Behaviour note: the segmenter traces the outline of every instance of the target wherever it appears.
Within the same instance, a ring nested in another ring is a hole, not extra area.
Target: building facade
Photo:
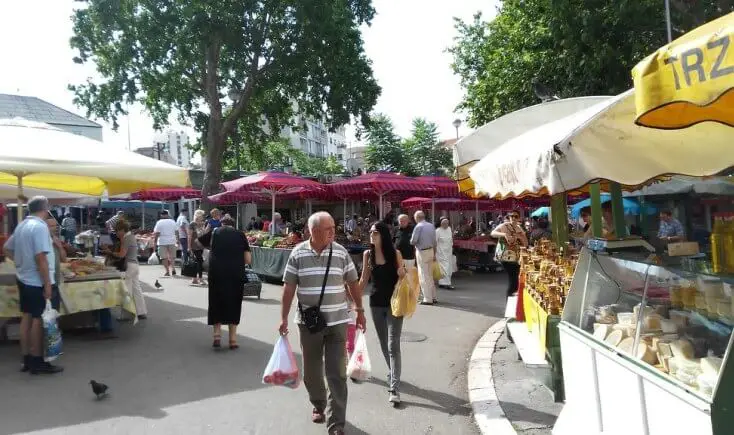
[[[281,136],[287,139],[292,147],[300,150],[312,157],[322,158],[335,157],[342,165],[346,165],[347,152],[346,151],[347,146],[346,131],[345,126],[339,127],[333,132],[328,131],[328,127],[320,120],[311,119],[304,116],[299,116],[296,123],[293,127],[285,127],[281,132]]]
[[[191,158],[190,151],[188,147],[189,141],[189,137],[185,132],[181,131],[168,130],[168,131],[156,135],[153,146],[147,147],[142,147],[134,150],[139,154],[185,168],[191,167]]]

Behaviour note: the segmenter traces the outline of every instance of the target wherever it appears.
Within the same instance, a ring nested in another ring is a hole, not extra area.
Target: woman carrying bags
[[[126,287],[132,294],[135,302],[138,319],[143,320],[147,318],[148,313],[139,278],[140,269],[137,257],[138,251],[138,245],[134,235],[130,230],[130,225],[126,220],[120,219],[115,224],[113,228],[120,241],[117,251],[109,253],[111,256],[121,263],[124,261],[125,265],[119,264],[118,270],[124,270]]]
[[[507,273],[509,278],[507,296],[511,296],[518,291],[520,267],[518,261],[520,247],[528,247],[528,242],[527,237],[519,222],[519,213],[514,211],[508,214],[508,221],[501,224],[491,232],[491,236],[498,239],[499,243],[495,253],[496,259],[500,262]]]
[[[364,252],[362,274],[359,283],[362,292],[372,276],[374,290],[370,298],[370,307],[375,327],[384,357],[389,368],[388,384],[389,388],[389,402],[395,405],[400,404],[400,397],[399,393],[401,370],[401,358],[400,341],[403,321],[403,317],[394,317],[391,308],[391,298],[399,278],[405,275],[405,270],[400,252],[393,247],[388,226],[383,222],[375,222],[370,229],[370,249]]]

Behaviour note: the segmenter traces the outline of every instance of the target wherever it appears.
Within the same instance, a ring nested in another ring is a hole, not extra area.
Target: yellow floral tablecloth
[[[107,308],[119,306],[135,316],[137,315],[134,299],[126,287],[123,279],[105,279],[88,281],[63,283],[60,289],[62,301],[60,309],[62,315]],[[19,304],[19,296],[17,286],[13,285],[0,285],[0,317],[20,317]]]

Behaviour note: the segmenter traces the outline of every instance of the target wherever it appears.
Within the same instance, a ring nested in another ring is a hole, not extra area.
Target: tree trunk
[[[221,116],[210,116],[207,137],[207,150],[205,159],[206,163],[202,192],[201,204],[201,208],[208,212],[213,206],[208,197],[219,192],[219,187],[222,177],[222,162],[225,149],[225,139],[221,134]]]

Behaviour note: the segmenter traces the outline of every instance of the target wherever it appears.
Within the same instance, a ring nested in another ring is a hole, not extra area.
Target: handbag
[[[192,278],[197,276],[198,266],[196,260],[190,257],[183,265],[181,269],[181,275],[186,277],[190,277]]]
[[[328,279],[331,260],[332,258],[333,246],[330,244],[329,254],[327,262],[326,270],[323,281],[320,295],[318,305],[310,307],[304,310],[299,300],[298,307],[302,321],[307,330],[313,334],[321,332],[326,328],[327,324],[320,310],[324,295],[326,283]]]
[[[507,262],[514,263],[518,262],[519,256],[514,244],[510,246],[506,241],[502,240],[500,242],[500,247],[503,248],[499,251],[498,260],[501,262]],[[512,228],[511,233],[514,237],[515,233],[514,228],[512,224],[510,224],[510,228]]]

